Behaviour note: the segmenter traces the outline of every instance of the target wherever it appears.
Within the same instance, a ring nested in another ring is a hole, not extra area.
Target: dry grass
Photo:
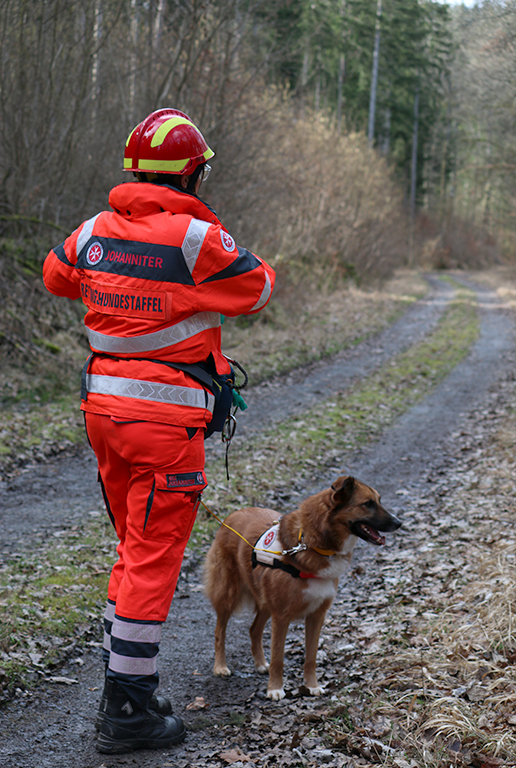
[[[355,732],[352,736],[339,724],[333,737],[351,739],[362,757],[388,765],[441,768],[458,765],[488,768],[516,765],[516,543],[514,485],[516,466],[513,447],[516,441],[515,381],[507,380],[502,401],[478,415],[465,431],[454,436],[456,461],[435,487],[435,496],[413,500],[414,509],[409,513],[401,551],[392,554],[384,553],[381,580],[388,591],[386,607],[370,606],[380,631],[371,648],[357,630],[353,641],[369,654],[358,659],[354,669],[361,669],[364,692],[359,705],[352,712]],[[374,757],[359,733],[371,734],[371,723],[381,717],[390,722],[390,744],[394,752],[378,747]],[[489,433],[493,418],[499,426],[490,438]]]
[[[387,659],[373,658],[373,665],[378,666],[374,688],[378,690],[383,700],[377,711],[393,721],[401,747],[410,757],[423,758],[428,766],[448,766],[453,757],[454,764],[475,765],[481,754],[501,759],[504,766],[516,763],[516,681],[513,609],[516,596],[515,540],[495,545],[494,552],[486,549],[463,577],[464,585],[445,592],[446,598],[440,605],[426,606],[436,617],[425,617],[426,610],[411,622],[410,648],[393,648]]]
[[[223,346],[226,353],[242,363],[251,372],[251,384],[256,384],[273,375],[284,373],[294,368],[323,358],[352,345],[392,323],[416,298],[424,295],[427,289],[426,281],[416,271],[400,270],[382,286],[369,289],[336,280],[337,288],[333,287],[331,281],[317,285],[316,278],[310,286],[305,280],[297,284],[284,278],[281,271],[273,302],[259,315],[249,318],[227,319],[223,328]]]
[[[511,264],[484,271],[472,273],[472,275],[476,281],[494,291],[505,309],[512,310],[516,309],[516,266]]]

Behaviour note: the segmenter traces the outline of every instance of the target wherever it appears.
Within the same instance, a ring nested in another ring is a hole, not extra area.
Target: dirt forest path
[[[339,354],[330,362],[319,363],[276,379],[244,393],[249,409],[238,420],[238,436],[233,450],[238,450],[239,440],[252,439],[252,435],[310,405],[321,397],[327,398],[378,368],[393,356],[421,339],[433,329],[454,293],[453,289],[446,283],[434,276],[428,276],[429,290],[427,295],[413,306],[395,323],[384,331]],[[9,531],[9,536],[4,536],[0,542],[0,561],[26,545],[28,532],[37,540],[45,537],[54,530],[73,525],[91,510],[101,508],[103,503],[95,476],[96,460],[90,450],[86,449],[68,458],[60,457],[40,465],[27,467],[9,481],[0,482],[0,530]],[[224,452],[219,440],[212,438],[206,445],[208,472],[211,461],[220,459]]]
[[[430,291],[393,325],[383,332],[336,356],[330,363],[324,362],[279,378],[244,393],[249,408],[238,420],[238,433],[234,450],[238,450],[238,441],[248,439],[268,426],[302,410],[321,397],[327,397],[378,368],[392,356],[418,341],[432,330],[454,293],[450,286],[436,277],[428,276]],[[0,542],[0,560],[25,544],[28,530],[37,538],[44,537],[53,530],[72,525],[91,510],[96,510],[103,502],[95,478],[95,458],[90,450],[84,450],[77,455],[65,459],[61,456],[42,465],[28,467],[10,481],[0,482],[0,529],[11,533]],[[223,452],[220,441],[214,437],[206,443],[208,471],[211,460],[219,460]]]
[[[164,629],[160,653],[160,690],[171,698],[191,729],[185,744],[163,753],[146,751],[119,757],[104,757],[95,752],[93,721],[103,679],[98,647],[71,659],[53,680],[40,684],[33,692],[21,694],[0,712],[0,765],[4,768],[105,768],[139,765],[143,768],[213,768],[221,766],[368,766],[367,750],[350,757],[345,750],[328,748],[324,735],[330,704],[341,701],[343,688],[351,701],[360,685],[365,663],[356,639],[356,628],[371,619],[371,610],[386,603],[381,591],[398,569],[396,559],[407,546],[424,546],[429,529],[420,530],[419,513],[437,488],[445,487],[449,470],[456,470],[464,446],[483,442],[499,422],[514,365],[516,340],[514,316],[500,305],[495,292],[475,284],[465,277],[453,276],[476,292],[480,313],[481,333],[470,353],[428,397],[405,413],[376,443],[342,459],[344,470],[379,489],[384,504],[403,519],[404,526],[381,551],[359,544],[354,556],[355,578],[342,580],[338,598],[324,627],[319,660],[327,693],[320,699],[302,697],[299,692],[302,664],[302,626],[293,627],[288,638],[286,668],[288,696],[276,704],[265,699],[266,680],[255,674],[250,660],[247,614],[235,618],[229,628],[228,657],[234,675],[226,681],[212,677],[214,616],[200,590],[200,573],[198,569],[180,586]],[[336,391],[343,391],[357,379],[386,364],[393,355],[422,339],[435,325],[455,292],[447,283],[429,275],[430,292],[388,330],[323,364],[248,393],[249,410],[238,429],[242,439],[249,439],[263,427]],[[0,488],[0,524],[5,535],[1,548],[4,557],[27,543],[27,532],[37,538],[69,525],[90,510],[101,509],[93,459],[88,452],[31,469]],[[332,482],[334,475],[320,477],[317,488],[306,488],[306,496]],[[208,461],[221,459],[221,449],[214,443],[208,450]],[[401,768],[417,767],[401,760]],[[375,645],[374,632],[366,645]]]

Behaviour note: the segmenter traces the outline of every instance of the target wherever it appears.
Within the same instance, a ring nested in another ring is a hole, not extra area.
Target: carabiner
[[[224,423],[223,428],[221,432],[221,436],[222,442],[226,443],[231,441],[235,433],[236,429],[237,421],[235,416],[230,413],[226,419]]]

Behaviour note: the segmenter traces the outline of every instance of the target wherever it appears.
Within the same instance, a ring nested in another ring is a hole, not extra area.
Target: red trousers
[[[179,574],[185,548],[193,526],[202,490],[207,486],[204,471],[204,433],[202,429],[193,430],[160,423],[122,421],[118,418],[86,412],[85,417],[88,437],[97,458],[106,505],[119,539],[117,561],[113,567],[109,582],[108,599],[116,603],[116,615],[130,619],[164,622],[167,617]]]

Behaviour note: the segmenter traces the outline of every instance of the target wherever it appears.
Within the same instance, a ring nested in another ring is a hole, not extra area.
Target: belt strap
[[[88,393],[87,386],[87,377],[90,363],[94,354],[93,351],[88,357],[84,364],[81,374],[81,400],[86,401]]]
[[[129,357],[131,358],[122,358],[115,356],[96,352],[92,352],[88,357],[83,367],[81,374],[81,400],[86,401],[88,393],[87,384],[87,377],[91,360],[95,356],[97,356],[117,361],[124,360],[143,362],[151,362],[161,364],[166,366],[186,373],[191,376],[213,393],[214,385],[212,376],[209,372],[211,367],[209,363],[196,364],[176,363],[154,359]],[[212,369],[215,370],[215,365]]]
[[[254,549],[252,552],[252,567],[254,568],[258,565],[274,569],[279,569],[289,573],[292,577],[304,579],[320,578],[320,577],[312,573],[302,571],[294,566],[274,558],[272,563],[268,563],[258,562]]]

